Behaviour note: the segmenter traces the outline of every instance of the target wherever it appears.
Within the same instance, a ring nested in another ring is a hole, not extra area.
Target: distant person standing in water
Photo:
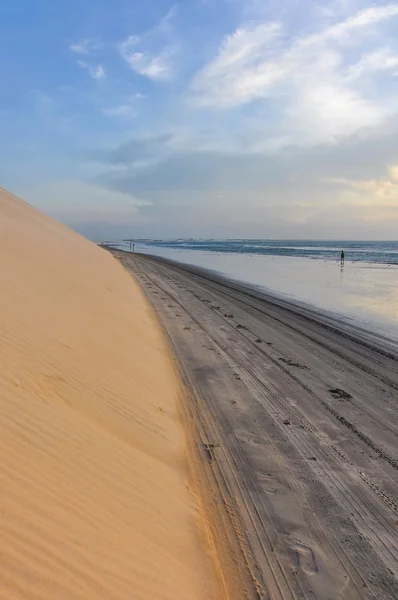
[[[344,251],[342,249],[341,254],[341,265],[344,265],[345,257]]]

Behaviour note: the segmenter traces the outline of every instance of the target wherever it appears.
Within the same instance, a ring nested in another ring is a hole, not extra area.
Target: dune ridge
[[[0,598],[39,600],[112,599],[161,600],[171,599],[198,600],[218,597],[210,552],[201,533],[201,515],[191,485],[184,438],[178,411],[179,382],[174,372],[160,330],[138,285],[111,255],[0,188],[0,258],[1,262],[0,319],[0,524]]]

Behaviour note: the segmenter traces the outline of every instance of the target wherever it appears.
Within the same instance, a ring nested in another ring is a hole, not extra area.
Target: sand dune
[[[136,599],[210,599],[216,595],[210,554],[202,538],[200,513],[190,486],[184,436],[178,416],[178,385],[159,329],[138,286],[111,255],[2,190],[0,194],[0,249],[1,271],[0,314],[0,492],[0,599]]]

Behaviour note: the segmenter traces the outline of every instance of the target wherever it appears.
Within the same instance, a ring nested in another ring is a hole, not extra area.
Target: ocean
[[[182,250],[196,250],[219,253],[232,253],[256,255],[281,256],[331,260],[339,260],[341,251],[344,250],[346,261],[389,264],[398,264],[398,241],[383,242],[379,241],[324,241],[270,240],[239,239],[235,240],[191,240],[151,241],[142,241],[146,246]]]

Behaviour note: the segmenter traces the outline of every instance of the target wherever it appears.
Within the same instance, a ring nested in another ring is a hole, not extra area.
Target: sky
[[[398,239],[398,4],[357,0],[186,0],[175,3],[163,0],[4,0],[0,5],[0,185],[92,239],[204,237],[227,238],[352,239]]]

